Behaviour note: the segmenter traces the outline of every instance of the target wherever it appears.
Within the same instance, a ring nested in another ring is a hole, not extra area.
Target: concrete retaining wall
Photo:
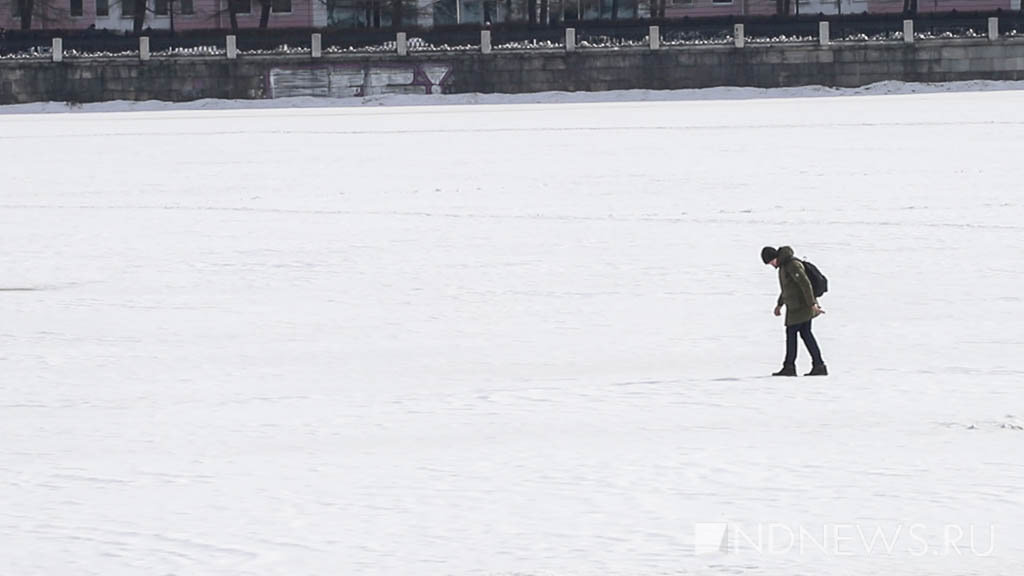
[[[126,57],[102,58],[66,58],[60,62],[45,60],[0,60],[0,104],[46,101],[92,102],[118,99],[184,101],[202,98],[260,99],[301,95],[322,96],[361,96],[383,93],[524,93],[546,91],[597,91],[615,89],[668,89],[728,86],[776,87],[810,85],[854,87],[885,80],[937,82],[979,79],[1024,80],[1024,38],[1000,38],[871,43],[805,44],[665,47],[655,50],[645,48],[471,52],[352,55],[296,56],[239,56],[231,61],[223,57],[154,57],[147,61]]]

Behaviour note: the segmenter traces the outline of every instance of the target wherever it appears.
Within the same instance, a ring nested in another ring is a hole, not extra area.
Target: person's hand
[[[777,316],[781,316],[781,311],[782,307],[780,306],[776,306],[774,310],[774,315]]]
[[[821,308],[819,304],[814,304],[812,307],[812,311],[815,317],[816,316],[826,313],[825,312],[822,308]]]

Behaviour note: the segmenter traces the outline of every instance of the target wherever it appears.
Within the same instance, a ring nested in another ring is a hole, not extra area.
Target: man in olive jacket
[[[786,308],[786,354],[782,369],[772,376],[797,376],[795,362],[797,354],[797,334],[801,337],[812,358],[812,369],[806,376],[827,375],[827,369],[822,359],[820,350],[811,329],[812,319],[823,313],[818,303],[802,262],[794,257],[793,248],[786,246],[777,249],[767,246],[762,249],[761,256],[764,263],[778,269],[781,291],[774,313],[779,317],[784,304]]]

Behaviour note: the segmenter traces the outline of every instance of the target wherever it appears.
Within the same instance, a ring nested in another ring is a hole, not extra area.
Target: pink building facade
[[[239,28],[255,28],[259,25],[261,5],[259,0],[148,0],[145,27],[160,30],[173,28],[177,30],[214,29],[230,29],[228,1],[236,2]],[[128,31],[133,28],[132,5],[130,0],[35,0],[32,28],[47,30],[70,30],[91,28]],[[667,0],[666,16],[670,18],[721,16],[765,16],[775,14],[777,0]],[[272,28],[320,28],[331,23],[326,0],[271,0],[273,7],[268,26]],[[881,13],[900,13],[903,8],[904,0],[793,0],[793,6],[798,1],[800,14],[850,14],[866,12]],[[918,0],[918,11],[923,13],[952,11],[1007,10],[1020,10],[1022,0]],[[17,29],[20,25],[16,0],[0,0],[0,28]],[[415,0],[420,7],[417,25],[429,27],[433,24],[430,10],[431,0]],[[457,0],[470,8],[473,3],[479,4],[484,0]]]
[[[671,18],[718,16],[748,16],[771,15],[776,13],[776,0],[667,0],[666,16]],[[904,0],[792,0],[791,5],[791,12],[795,12],[799,1],[799,14],[851,14],[867,12],[876,13],[899,13],[903,11]],[[918,0],[918,13],[959,11],[1014,10],[1021,9],[1021,0]]]
[[[35,0],[36,6],[33,12],[32,28],[44,30],[74,30],[91,28],[130,31],[133,27],[133,4],[128,0]],[[227,0],[147,0],[148,6],[144,26],[155,30],[170,29],[173,21],[174,30],[216,29],[230,29],[230,19]],[[272,12],[267,26],[275,28],[306,28],[327,26],[327,5],[319,0],[272,0]],[[258,28],[262,7],[259,0],[232,0],[235,4],[239,28]],[[20,16],[15,0],[0,0],[0,28],[15,29],[20,28]]]
[[[666,0],[666,6],[665,13],[668,18],[721,16],[758,16],[776,14],[776,4],[774,0]]]

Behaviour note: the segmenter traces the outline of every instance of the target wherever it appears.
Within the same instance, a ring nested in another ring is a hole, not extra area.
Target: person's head
[[[765,265],[770,265],[778,269],[778,251],[776,248],[769,246],[764,246],[761,252],[761,256],[762,260]]]

